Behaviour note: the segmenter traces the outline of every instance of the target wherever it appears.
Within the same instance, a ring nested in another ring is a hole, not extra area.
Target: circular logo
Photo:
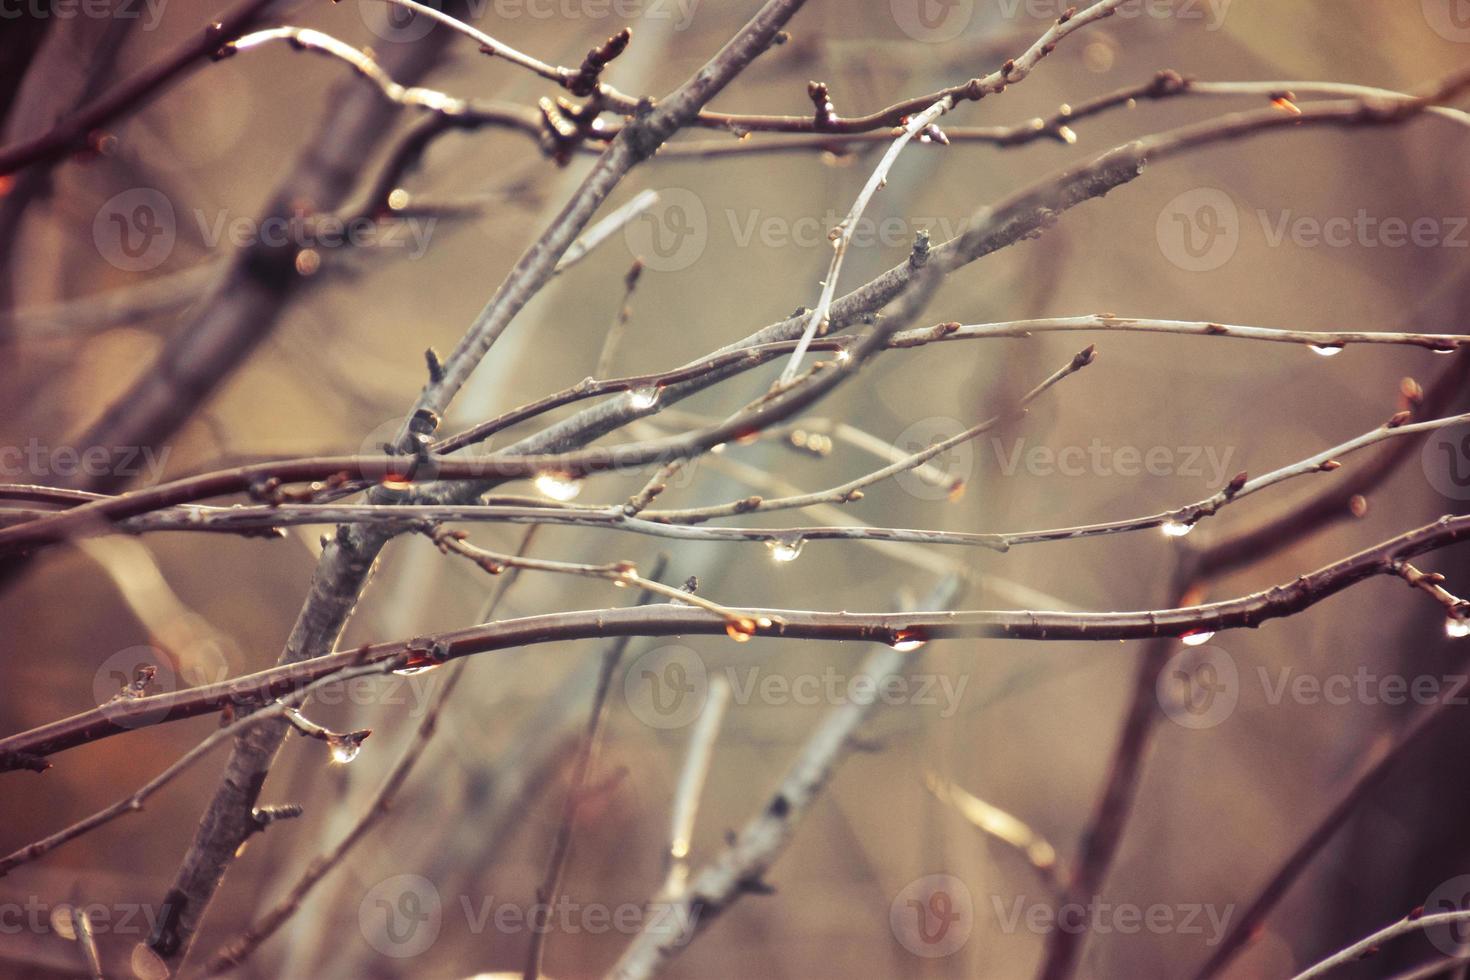
[[[624,677],[624,696],[633,715],[652,728],[673,729],[685,727],[698,717],[706,701],[708,693],[708,676],[703,660],[693,650],[682,646],[673,645],[655,648],[641,655],[629,665]]]
[[[1470,500],[1470,425],[1460,425],[1433,431],[1424,443],[1421,452],[1421,464],[1427,480],[1434,489],[1446,497],[1455,500]]]
[[[427,951],[436,941],[442,928],[442,903],[437,888],[425,877],[412,874],[401,874],[380,882],[365,894],[359,906],[358,917],[361,934],[372,948],[383,955],[401,959],[417,956]]]
[[[373,0],[358,0],[357,7],[360,18],[369,31],[382,40],[392,43],[412,43],[425,37],[436,25],[433,19],[420,13],[395,4]],[[421,0],[422,4],[437,11],[441,6],[438,0]]]
[[[391,418],[376,426],[363,438],[358,450],[359,454],[366,456],[396,455],[401,459],[390,466],[364,466],[362,475],[366,479],[387,480],[395,476],[406,476],[411,474],[416,481],[430,477],[436,472],[440,457],[427,453],[417,458],[411,454],[393,452],[397,438],[407,425],[411,438],[426,449],[434,439],[429,426],[422,425],[406,417],[400,416]]]
[[[95,245],[103,258],[118,269],[129,272],[145,272],[155,269],[169,258],[176,240],[176,222],[173,206],[165,195],[153,188],[133,188],[113,196],[100,207],[94,218],[92,230]]]
[[[1470,0],[1421,0],[1423,14],[1428,25],[1441,37],[1452,42],[1461,43],[1470,42]]]
[[[940,453],[918,467],[907,469],[893,477],[898,486],[911,496],[924,501],[944,500],[957,492],[971,478],[974,468],[974,450],[972,441],[964,441]],[[896,437],[894,445],[905,454],[917,454],[946,439],[954,437],[968,428],[957,419],[937,416],[917,420]]]
[[[894,936],[911,954],[926,958],[939,958],[949,956],[965,945],[973,929],[974,911],[972,896],[966,884],[960,879],[948,874],[931,874],[913,881],[895,896],[890,907],[890,926]]]
[[[1156,223],[1156,237],[1163,256],[1178,268],[1192,272],[1204,272],[1219,269],[1231,260],[1237,249],[1240,238],[1240,220],[1238,210],[1232,198],[1223,191],[1211,188],[1196,188],[1176,196],[1161,210]]]
[[[974,0],[890,0],[890,10],[895,23],[904,34],[917,41],[928,43],[941,43],[953,40],[961,35],[969,26],[974,12]]]
[[[135,704],[139,699],[177,691],[180,686],[173,662],[165,653],[151,646],[139,645],[121,650],[107,658],[94,674],[94,698],[106,717],[121,728],[146,727],[163,720],[168,711],[163,708],[154,708],[135,714]]]
[[[690,267],[701,257],[708,241],[709,225],[707,213],[702,200],[690,190],[674,187],[659,190],[657,201],[626,224],[623,230],[625,243],[634,257],[641,259],[646,267],[659,272],[676,272]]]
[[[1213,728],[1226,720],[1236,708],[1240,693],[1239,674],[1233,659],[1225,650],[1209,645],[1184,647],[1170,659],[1156,681],[1156,695],[1165,714],[1179,725],[1192,729]]]
[[[1458,911],[1470,910],[1470,873],[1450,878],[1435,888],[1424,903],[1424,915],[1432,915]],[[1470,950],[1470,920],[1434,926],[1425,930],[1425,934],[1440,951],[1452,957],[1464,957]]]

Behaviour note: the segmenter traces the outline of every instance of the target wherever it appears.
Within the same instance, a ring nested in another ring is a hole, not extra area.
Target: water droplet
[[[1448,637],[1455,638],[1463,638],[1470,635],[1470,620],[1463,619],[1455,616],[1451,616],[1446,619],[1445,630]]]
[[[534,481],[535,488],[549,498],[562,502],[567,502],[573,500],[580,494],[582,487],[582,481],[565,473],[547,472],[537,476]]]
[[[428,663],[419,665],[407,667],[393,671],[392,673],[397,676],[412,676],[426,673],[436,669],[443,665],[435,663]]]
[[[75,941],[77,937],[75,930],[75,925],[73,917],[73,907],[68,904],[59,904],[53,908],[50,917],[50,924],[53,931],[62,938],[71,941]]]
[[[1215,634],[1215,631],[1192,631],[1181,636],[1181,641],[1188,646],[1198,646],[1209,642]]]
[[[894,649],[900,652],[910,652],[918,650],[926,644],[928,638],[918,629],[905,629],[897,632],[888,644]]]
[[[767,545],[773,560],[779,563],[788,563],[793,561],[800,555],[805,543],[803,539],[796,537],[796,538],[768,541]]]
[[[654,385],[635,389],[630,392],[630,404],[633,409],[641,411],[654,407],[658,402],[660,393],[659,388]]]
[[[1325,357],[1331,357],[1340,353],[1343,349],[1343,345],[1311,345],[1311,350],[1320,356]]]
[[[365,733],[354,732],[343,735],[335,734],[329,735],[326,740],[329,748],[332,762],[336,764],[348,764],[357,758],[361,750],[362,741],[366,737]]]
[[[727,621],[726,628],[727,635],[738,644],[748,642],[750,638],[756,631],[756,623],[748,618],[741,618]]]
[[[409,206],[411,199],[409,192],[405,189],[401,187],[397,187],[390,192],[387,198],[386,203],[390,210],[395,211],[400,211],[404,210]]]
[[[1161,530],[1164,535],[1168,537],[1179,538],[1187,535],[1193,530],[1193,525],[1178,521],[1171,520],[1161,525]]]
[[[840,365],[846,365],[851,359],[851,354],[846,348],[837,350],[835,357],[836,362]]]

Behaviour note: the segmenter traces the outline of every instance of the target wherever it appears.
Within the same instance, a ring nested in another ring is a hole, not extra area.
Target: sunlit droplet
[[[1463,619],[1452,615],[1446,619],[1445,629],[1446,635],[1452,638],[1463,638],[1470,635],[1470,620]]]
[[[1311,345],[1311,350],[1320,356],[1325,357],[1331,357],[1340,353],[1344,348],[1340,345]]]
[[[1213,631],[1195,631],[1181,635],[1181,641],[1188,646],[1198,646],[1209,642],[1216,633]]]
[[[728,636],[737,643],[747,643],[757,628],[755,622],[747,618],[726,621],[726,631]]]
[[[332,762],[336,764],[348,764],[357,758],[361,751],[362,737],[355,733],[344,735],[330,735],[327,740]]]
[[[1161,530],[1164,536],[1178,538],[1188,535],[1193,530],[1193,525],[1187,523],[1171,520],[1161,525]]]
[[[902,652],[910,652],[918,650],[925,645],[927,639],[921,631],[907,628],[896,633],[889,644],[893,649]]]
[[[443,664],[431,663],[427,663],[419,665],[401,668],[392,672],[395,676],[411,676],[423,674],[439,668]]]
[[[630,394],[630,403],[632,408],[640,411],[650,409],[657,404],[659,397],[659,389],[653,385],[632,390]]]
[[[408,207],[411,199],[408,191],[400,187],[392,190],[387,197],[387,205],[390,210],[395,211],[401,211]]]
[[[562,502],[572,501],[580,494],[582,487],[582,481],[563,473],[547,472],[539,475],[535,478],[534,485],[541,493],[550,498]]]
[[[312,276],[320,270],[322,262],[321,255],[317,250],[308,248],[298,252],[295,258],[295,268],[297,273],[304,277]]]
[[[788,563],[794,561],[801,554],[805,541],[799,538],[767,541],[767,545],[773,560],[779,563]]]
[[[1078,137],[1074,130],[1064,125],[1058,128],[1057,133],[1060,139],[1065,143],[1069,145],[1076,144]]]
[[[50,917],[50,925],[54,932],[62,938],[71,941],[75,941],[77,937],[75,930],[73,906],[66,904],[59,904],[53,908]]]

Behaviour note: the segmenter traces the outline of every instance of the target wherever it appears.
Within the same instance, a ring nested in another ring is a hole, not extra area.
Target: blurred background
[[[212,303],[243,306],[255,328],[177,426],[109,490],[265,457],[360,451],[388,439],[425,381],[424,348],[447,354],[516,259],[568,198],[591,158],[559,168],[522,134],[488,130],[440,137],[402,187],[414,207],[353,248],[320,243],[274,286],[207,291],[279,206],[334,206],[365,183],[390,137],[412,122],[339,62],[271,43],[196,69],[63,162],[0,182],[0,445],[26,451],[10,482],[67,484],[56,450],[85,450],[100,418],[186,333],[219,325]],[[1051,895],[1035,868],[926,787],[948,782],[1019,818],[1070,865],[1108,772],[1142,645],[943,641],[912,664],[908,702],[883,707],[768,877],[774,895],[745,897],[666,969],[674,977],[1025,977],[1041,962]],[[1037,402],[1029,416],[935,461],[963,495],[914,476],[877,485],[834,518],[788,511],[747,520],[1005,531],[1137,516],[1204,498],[1241,470],[1260,474],[1370,430],[1398,408],[1402,377],[1429,385],[1456,361],[1418,348],[1352,347],[1329,359],[1297,346],[1189,337],[1047,334],[887,353],[811,413],[913,451],[999,410],[1095,339],[1100,361]],[[1295,328],[1462,332],[1467,318],[1465,129],[1427,117],[1391,131],[1285,131],[1161,164],[1121,190],[1069,212],[1045,235],[968,266],[946,282],[925,317],[969,323],[1098,312]],[[1279,693],[1284,675],[1457,678],[1470,662],[1431,600],[1381,578],[1265,628],[1211,640],[1238,673],[1233,708],[1203,728],[1158,719],[1131,815],[1078,976],[1187,976],[1204,962],[1219,934],[1418,706],[1355,693],[1342,704]],[[605,643],[585,641],[476,657],[394,809],[238,976],[453,977],[522,969],[530,934],[493,916],[534,903]],[[825,232],[847,211],[882,149],[856,151],[656,158],[631,173],[605,211],[651,188],[660,202],[542,292],[498,343],[445,419],[448,432],[592,375],[635,257],[645,262],[613,373],[674,368],[815,302],[831,254]],[[141,656],[173,689],[274,664],[302,602],[326,528],[299,528],[278,541],[167,533],[48,550],[0,592],[0,733],[15,733],[105,702]],[[672,720],[650,709],[637,668],[679,660],[735,682],[693,840],[696,867],[755,812],[835,697],[780,695],[780,685],[856,671],[863,646],[690,637],[630,644],[563,886],[578,926],[551,929],[544,968],[558,979],[601,975],[631,939],[628,927],[586,928],[588,910],[640,909],[663,881],[671,799],[697,710]],[[1181,543],[1153,532],[989,553],[817,541],[783,564],[758,545],[675,542],[570,528],[544,528],[530,553],[568,561],[668,560],[667,582],[698,576],[701,594],[731,605],[881,611],[924,597],[949,570],[971,575],[962,608],[1143,609],[1171,605],[1180,552],[1284,511],[1342,473],[1291,483],[1224,512]],[[955,110],[948,126],[1014,124],[1172,69],[1207,80],[1333,80],[1406,90],[1466,64],[1470,21],[1455,0],[1145,3],[1072,37],[1012,92]],[[1225,975],[1284,976],[1448,891],[1470,868],[1464,715],[1456,713],[1362,801]],[[1027,46],[1061,10],[1043,0],[962,0],[943,6],[810,0],[776,46],[712,103],[715,110],[808,114],[807,80],[828,82],[838,113],[859,114],[993,70]],[[320,723],[375,731],[352,765],[331,765],[321,743],[290,736],[263,799],[304,804],[305,816],[255,837],[225,880],[195,950],[200,961],[281,896],[314,856],[349,829],[415,730],[440,676],[430,672],[327,695],[307,710]],[[1131,138],[1266,100],[1194,98],[1141,104],[1075,125],[1077,143],[913,145],[900,159],[844,266],[839,294],[904,260],[918,231],[949,239],[979,206]],[[193,37],[224,5],[156,2],[101,16],[41,5],[0,24],[5,145],[33,136]],[[132,814],[0,880],[0,910],[96,902],[113,915],[98,941],[121,969],[169,885],[227,756],[220,750]],[[756,2],[483,2],[466,15],[501,41],[566,66],[625,25],[634,41],[605,78],[627,93],[668,93],[755,12]],[[15,850],[130,792],[216,728],[208,716],[123,735],[58,755],[51,771],[0,776],[0,853]],[[531,106],[554,87],[427,23],[405,23],[371,0],[277,6],[273,20],[318,29],[375,52],[394,76],[451,93]],[[1462,507],[1469,492],[1431,445],[1413,453],[1352,517],[1204,586],[1206,599],[1264,589]],[[408,536],[390,544],[341,645],[395,639],[474,624],[496,581]],[[659,506],[710,504],[789,485],[819,490],[876,468],[877,458],[841,440],[822,458],[764,439],[681,473]],[[917,955],[893,921],[931,875],[962,881],[968,910],[946,956]],[[497,616],[623,605],[633,597],[598,582],[527,573],[508,591]],[[0,924],[0,975],[78,976],[78,950],[52,930]],[[775,378],[775,365],[738,377],[611,441],[683,428],[746,403]],[[375,900],[402,896],[404,874],[436,917],[431,941],[403,946],[371,927]],[[1328,244],[1299,229],[1356,216],[1433,222],[1434,245],[1392,245],[1375,231]],[[1342,975],[1383,976],[1458,947],[1414,936]],[[1200,251],[1173,214],[1221,214],[1223,244]],[[578,502],[624,500],[648,474],[591,479]],[[1168,928],[1119,928],[1123,908],[1171,910]],[[1447,551],[1422,563],[1467,590],[1465,556]],[[523,531],[484,524],[471,540],[513,552]],[[145,242],[126,223],[142,203],[161,219]],[[1068,447],[1089,449],[1080,469],[1046,463]],[[1162,462],[1120,474],[1130,451]]]

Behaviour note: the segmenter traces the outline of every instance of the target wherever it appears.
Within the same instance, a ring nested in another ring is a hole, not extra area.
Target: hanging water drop
[[[1331,357],[1340,353],[1343,349],[1343,345],[1314,345],[1310,346],[1312,351],[1322,357]]]
[[[1181,641],[1188,646],[1199,646],[1209,642],[1215,634],[1215,631],[1206,631],[1200,630],[1187,633],[1181,636]]]
[[[1446,619],[1445,629],[1446,635],[1452,638],[1463,638],[1470,635],[1470,621],[1453,615]]]
[[[660,392],[657,386],[648,386],[634,389],[630,393],[630,404],[633,409],[641,411],[653,408],[658,402]]]
[[[727,635],[737,643],[747,643],[757,628],[756,623],[748,618],[740,618],[727,621],[726,626]]]
[[[1174,520],[1170,520],[1161,525],[1161,531],[1166,537],[1179,538],[1188,535],[1193,529],[1194,525]]]
[[[788,563],[794,561],[801,553],[805,543],[803,539],[799,537],[774,540],[767,542],[767,547],[771,554],[773,560],[778,563]]]
[[[546,472],[537,476],[534,481],[535,488],[549,498],[561,502],[567,502],[573,500],[580,494],[582,487],[582,481],[565,473],[553,472]]]
[[[406,667],[392,671],[394,675],[407,677],[426,673],[436,669],[443,665],[438,663],[426,663],[418,665]]]
[[[928,638],[918,629],[904,629],[895,633],[889,643],[892,648],[900,652],[910,652],[918,650],[926,644]]]
[[[356,759],[360,753],[362,742],[367,734],[363,732],[355,732],[341,735],[333,733],[326,738],[333,763],[346,765]]]

